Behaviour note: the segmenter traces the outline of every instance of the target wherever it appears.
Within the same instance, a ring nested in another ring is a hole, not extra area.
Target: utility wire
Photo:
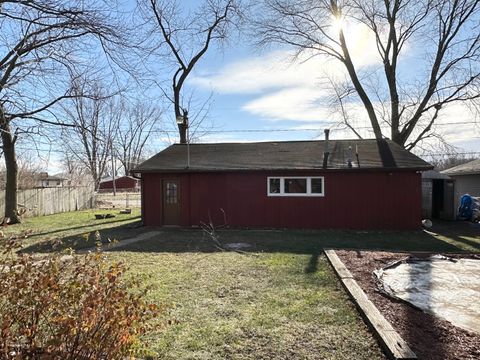
[[[64,149],[53,149],[35,148],[29,147],[17,146],[16,149],[26,151],[31,151],[47,153],[58,153],[63,154],[68,153],[73,151],[78,154],[86,154],[85,150],[81,149],[74,149],[70,150]],[[480,151],[465,151],[461,152],[444,152],[434,153],[428,154],[430,153],[418,155],[422,157],[439,156],[447,156],[470,155],[480,155]]]

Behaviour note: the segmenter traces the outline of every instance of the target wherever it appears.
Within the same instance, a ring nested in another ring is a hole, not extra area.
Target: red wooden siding
[[[228,225],[235,227],[306,228],[367,229],[416,229],[420,227],[421,215],[421,177],[415,172],[341,172],[263,173],[253,172],[245,173],[226,172],[222,173],[160,174],[143,173],[143,213],[145,225],[162,225],[162,204],[161,183],[162,179],[180,179],[181,220],[179,226],[196,226],[202,221],[207,222],[210,214],[215,224],[223,224],[223,215],[220,209],[225,210]],[[292,176],[324,176],[325,197],[267,197],[267,176]]]
[[[133,179],[129,177],[122,177],[115,179],[116,190],[127,189],[133,189],[137,187],[138,187],[139,180]],[[101,190],[113,190],[113,180],[109,180],[111,181],[107,181],[100,183],[99,188]]]

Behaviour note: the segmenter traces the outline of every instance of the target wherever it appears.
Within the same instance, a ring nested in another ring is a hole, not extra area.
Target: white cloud
[[[312,56],[312,53],[305,52],[295,57],[295,51],[279,50],[260,56],[247,58],[228,64],[221,69],[204,74],[191,77],[190,83],[197,86],[208,88],[221,93],[234,94],[242,93],[255,94],[261,93],[267,90],[291,87],[317,87],[319,78],[326,74],[333,77],[339,77],[346,73],[343,65],[336,60],[322,56]],[[355,59],[355,66],[362,67],[371,65],[380,61],[376,48],[374,35],[363,24],[357,24],[345,29],[352,58]]]
[[[215,73],[192,77],[190,83],[194,85],[206,88],[210,88],[219,93],[234,94],[258,94],[269,90],[290,87],[299,87],[311,86],[317,81],[318,75],[318,70],[321,69],[326,62],[318,57],[313,58],[307,61],[294,61],[294,56],[293,52],[285,51],[275,51],[262,56],[244,59],[227,65]]]
[[[294,62],[294,51],[272,51],[262,56],[251,57],[230,63],[215,71],[192,78],[191,84],[231,96],[246,95],[244,103],[240,107],[243,111],[260,119],[278,122],[285,121],[295,121],[302,122],[302,128],[333,127],[332,138],[353,137],[354,133],[343,126],[336,126],[341,120],[341,115],[328,107],[327,97],[331,94],[325,86],[325,74],[336,80],[346,78],[346,71],[343,65],[336,60],[318,56],[310,57],[306,54],[302,54]],[[474,117],[463,104],[452,104],[443,109],[435,130],[442,134],[447,141],[461,147],[474,137],[480,138],[480,126],[465,123],[473,121]],[[357,69],[365,69],[374,65],[381,66],[374,38],[365,26],[346,26],[346,38]],[[373,137],[366,111],[361,102],[346,104],[353,125],[360,128],[359,132],[364,138]],[[389,130],[385,128],[384,134],[389,136]],[[319,137],[323,138],[323,132],[319,132]],[[405,56],[410,54],[409,48]],[[214,141],[220,139],[212,137]]]
[[[335,59],[318,56],[311,56],[307,52],[295,57],[293,51],[274,51],[262,56],[252,57],[233,62],[214,72],[195,76],[189,81],[192,85],[209,89],[222,94],[239,94],[256,95],[256,98],[245,103],[241,108],[249,113],[265,119],[278,120],[316,121],[330,118],[329,112],[319,107],[328,93],[323,82],[327,74],[330,79],[341,79],[345,77],[346,73],[344,66]],[[359,68],[378,63],[379,57],[376,51],[375,40],[366,27],[361,24],[352,28],[347,28],[347,36],[350,45],[352,57],[357,60],[355,64]]]
[[[435,126],[434,130],[443,136],[445,140],[457,146],[463,147],[466,142],[470,142],[476,139],[479,143],[480,135],[480,119],[478,119],[475,113],[464,103],[459,102],[450,104],[441,110],[438,121]]]
[[[325,95],[322,90],[318,90],[311,87],[292,87],[267,94],[245,104],[242,108],[252,114],[264,117],[273,120],[316,121],[327,118],[325,111],[318,106],[320,99]]]

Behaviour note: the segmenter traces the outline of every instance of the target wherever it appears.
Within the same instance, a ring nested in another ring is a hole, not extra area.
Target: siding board
[[[452,177],[455,181],[455,201],[454,199],[455,207],[455,213],[460,205],[460,200],[461,196],[465,194],[469,194],[476,197],[480,197],[480,175],[469,175],[453,176]]]
[[[125,176],[123,176],[115,179],[115,184],[116,190],[120,190],[118,191],[124,190],[137,189],[140,183],[137,179]],[[112,191],[113,189],[113,178],[112,180],[104,181],[99,184],[99,190],[108,191]]]
[[[222,208],[226,213],[228,225],[234,227],[298,228],[327,229],[419,229],[421,220],[421,177],[415,172],[369,172],[361,173],[308,171],[302,172],[233,172],[164,174],[142,173],[144,189],[144,221],[146,225],[162,225],[161,207],[161,181],[165,178],[177,178],[181,180],[181,226],[195,226],[202,222],[209,222],[209,215],[216,225],[223,224]],[[324,176],[325,186],[325,197],[267,197],[267,176],[301,176]]]

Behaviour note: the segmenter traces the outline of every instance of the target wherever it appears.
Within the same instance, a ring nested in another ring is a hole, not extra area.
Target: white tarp
[[[425,311],[446,319],[456,326],[473,332],[480,333],[480,260],[474,259],[449,259],[438,255],[427,259],[408,259],[396,263],[383,269],[375,271],[381,289],[392,297],[404,300]]]

